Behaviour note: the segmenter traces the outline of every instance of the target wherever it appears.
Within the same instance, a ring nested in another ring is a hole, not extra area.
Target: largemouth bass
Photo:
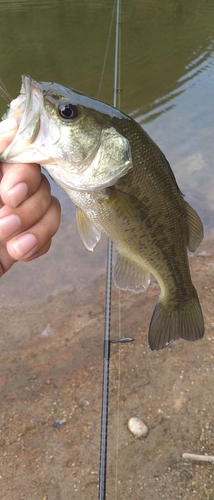
[[[150,282],[150,272],[156,277],[161,289],[160,296],[153,313],[149,328],[149,344],[152,350],[163,348],[179,337],[195,341],[204,335],[204,322],[196,290],[192,284],[188,262],[187,249],[193,253],[203,238],[203,228],[200,218],[185,200],[177,184],[173,173],[165,156],[140,125],[117,109],[59,84],[46,82],[37,82],[24,74],[20,93],[17,98],[11,101],[9,109],[3,118],[13,117],[17,120],[19,128],[12,142],[2,154],[0,159],[9,162],[33,162],[40,163],[50,175],[65,191],[77,207],[77,224],[82,241],[89,250],[93,250],[104,232],[116,245],[116,253],[113,274],[115,285],[122,289],[137,292],[145,290]]]

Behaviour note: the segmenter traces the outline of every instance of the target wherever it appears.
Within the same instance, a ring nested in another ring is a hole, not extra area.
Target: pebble
[[[58,427],[66,423],[66,419],[64,418],[65,419],[57,420],[51,425],[54,427]]]
[[[133,435],[138,438],[147,436],[149,431],[148,427],[140,418],[136,417],[133,417],[129,419],[128,424],[128,428]]]

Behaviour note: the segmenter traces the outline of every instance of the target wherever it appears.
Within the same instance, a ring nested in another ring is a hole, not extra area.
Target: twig
[[[182,456],[184,459],[188,459],[197,461],[208,462],[214,462],[214,456],[212,455],[200,455],[187,453],[183,453]]]

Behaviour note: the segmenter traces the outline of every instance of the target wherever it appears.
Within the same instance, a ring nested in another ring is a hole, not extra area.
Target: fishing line
[[[115,472],[115,500],[117,500],[118,496],[118,467],[119,445],[119,429],[120,407],[120,392],[121,372],[120,368],[121,364],[121,351],[119,346],[118,355],[118,374],[117,395],[117,403],[116,424],[116,446],[115,461],[116,465]],[[120,340],[121,338],[121,293],[119,288],[118,293],[118,336]]]
[[[121,33],[121,10],[119,5],[117,12],[116,30],[115,53],[114,83],[114,99],[113,104],[115,107],[118,105],[120,109],[120,95],[119,90],[121,92]],[[119,443],[119,421],[120,399],[120,377],[121,373],[120,369],[121,353],[120,346],[119,344],[118,357],[118,373],[117,396],[117,401],[116,424],[116,442],[115,465],[116,463],[115,472],[115,500],[117,500],[118,496],[118,465]],[[121,339],[121,297],[120,290],[118,290],[118,336],[119,342]]]
[[[110,344],[110,333],[111,311],[111,295],[112,273],[112,257],[113,245],[112,241],[108,239],[107,256],[106,292],[106,305],[105,318],[104,341],[103,368],[103,377],[102,400],[101,430],[100,449],[100,460],[99,483],[99,487],[98,500],[105,500],[106,496],[106,476],[107,454],[107,443],[108,421],[108,404],[109,382],[109,376]],[[116,15],[116,24],[115,47],[114,85],[114,94],[113,103],[115,107],[117,103],[118,75],[118,56],[119,34],[120,0],[117,0]]]
[[[114,3],[112,11],[112,16],[111,18],[109,31],[106,48],[103,64],[100,80],[97,95],[97,99],[99,99],[104,74],[106,65],[107,57],[109,49],[110,40],[112,32],[112,29],[115,12],[116,0],[114,0]]]
[[[101,424],[100,453],[99,487],[98,500],[106,500],[106,477],[107,455],[107,444],[108,422],[108,407],[109,385],[109,371],[110,351],[111,343],[123,343],[132,342],[134,338],[121,338],[121,321],[119,320],[119,338],[115,340],[110,340],[111,314],[111,296],[112,274],[112,261],[113,245],[112,241],[108,238],[107,255],[106,288],[106,302],[105,317],[104,340],[103,365],[102,407]],[[114,89],[113,104],[115,108],[117,105],[117,99],[118,93],[122,91],[118,86],[118,82],[120,75],[120,66],[119,62],[120,54],[121,27],[120,18],[120,0],[117,0],[116,15],[115,55],[114,76]],[[118,385],[118,409],[117,416],[118,420],[117,429],[116,460],[116,484],[117,482],[117,468],[118,446],[119,405],[120,379],[120,370],[119,368]],[[108,38],[107,46],[101,78],[102,79],[105,67],[110,38],[110,34]],[[120,319],[120,293],[119,295],[119,317]],[[115,11],[116,0],[114,3],[113,14]],[[112,29],[112,22],[111,20],[110,33]],[[115,495],[117,495],[117,489],[115,490]],[[101,83],[100,84],[98,92],[100,91]],[[120,362],[120,354],[119,356],[119,364]]]
[[[1,78],[0,79],[0,94],[7,103],[7,105],[8,103],[9,105],[12,100],[12,99],[5,86]]]
[[[117,102],[121,99],[118,99],[118,94],[121,90],[122,89],[118,87],[118,82],[120,82],[120,66],[119,62],[121,59],[121,28],[120,16],[121,14],[120,4],[120,0],[117,0],[116,21],[116,26],[115,47],[115,55],[114,76],[114,85],[113,102],[113,106],[115,107],[120,106],[120,102]]]

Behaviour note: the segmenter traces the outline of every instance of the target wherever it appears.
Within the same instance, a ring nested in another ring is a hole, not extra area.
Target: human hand
[[[51,195],[49,182],[41,172],[40,166],[36,164],[9,164],[3,161],[0,165],[0,277],[11,268],[16,261],[29,261],[42,255],[48,251],[51,245],[51,239],[58,229],[60,222],[60,205],[58,200]],[[11,118],[0,122],[0,154],[10,144],[16,132],[18,126],[15,119]]]

